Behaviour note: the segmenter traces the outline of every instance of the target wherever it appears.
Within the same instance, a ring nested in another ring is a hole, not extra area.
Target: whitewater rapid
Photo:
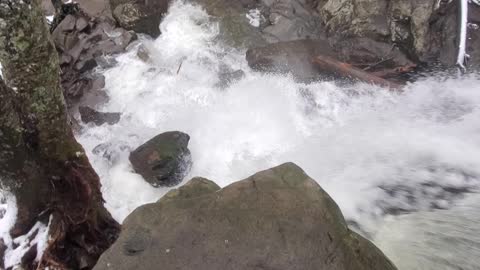
[[[223,186],[242,179],[254,173],[288,161],[297,163],[328,192],[338,204],[351,224],[379,244],[401,269],[477,269],[480,245],[480,239],[474,237],[468,245],[447,244],[450,238],[459,239],[478,232],[479,223],[467,221],[469,215],[480,215],[480,210],[472,196],[478,191],[480,175],[480,76],[472,75],[459,78],[443,75],[432,76],[408,85],[403,93],[395,93],[368,84],[340,85],[332,81],[323,81],[307,84],[297,82],[287,74],[264,74],[253,72],[247,65],[244,51],[224,46],[218,36],[219,28],[199,6],[175,2],[160,26],[162,34],[156,41],[142,37],[124,54],[118,56],[114,67],[98,71],[105,75],[109,101],[96,108],[103,112],[122,112],[120,123],[113,125],[85,125],[77,136],[102,180],[102,189],[107,207],[120,222],[139,205],[156,201],[170,189],[152,187],[133,171],[128,160],[129,152],[159,133],[174,130],[187,132],[191,136],[190,147],[194,166],[184,182],[194,176],[206,177]],[[434,248],[457,254],[469,254],[470,263],[442,263],[427,254],[444,254]],[[465,227],[449,224],[459,231],[444,239],[445,227],[435,225],[440,221],[451,222],[455,212]],[[246,76],[224,87],[220,86],[221,73],[243,70]],[[148,52],[149,58],[146,62],[136,54],[139,49]],[[446,244],[427,244],[420,236]],[[393,218],[390,214],[405,213]]]

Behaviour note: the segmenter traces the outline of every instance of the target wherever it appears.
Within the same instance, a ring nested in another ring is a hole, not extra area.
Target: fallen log
[[[392,90],[401,90],[402,85],[390,81],[382,78],[346,63],[341,62],[328,56],[321,55],[314,58],[312,62],[320,71],[328,73],[332,73],[338,76],[357,80],[377,85],[388,88]]]

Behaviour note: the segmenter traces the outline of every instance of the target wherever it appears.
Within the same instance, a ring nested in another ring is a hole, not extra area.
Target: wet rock
[[[148,62],[150,59],[150,55],[148,50],[144,45],[140,45],[137,50],[137,57],[143,61],[144,62]]]
[[[333,44],[351,38],[361,38],[365,41],[381,43],[398,48],[396,54],[402,53],[411,61],[428,65],[435,65],[439,64],[448,67],[456,65],[456,56],[458,52],[459,26],[459,13],[458,6],[460,1],[447,1],[429,0],[425,1],[407,0],[396,1],[380,0],[327,0],[322,4],[318,4],[317,8],[326,27],[329,37]],[[480,45],[475,37],[479,34],[470,27],[468,34],[467,51],[471,56],[470,67],[479,66],[480,60],[477,52]],[[469,22],[480,21],[478,8],[475,4],[469,3]],[[375,56],[376,49],[368,52],[377,58],[381,58],[381,54],[385,54],[383,49]],[[399,60],[405,57],[401,56]]]
[[[92,153],[96,155],[101,156],[107,160],[110,164],[114,164],[119,158],[123,153],[127,153],[131,151],[132,150],[128,144],[129,143],[127,143],[123,141],[114,141],[116,142],[103,143],[96,146],[93,148]]]
[[[225,88],[229,86],[232,83],[241,79],[245,76],[245,72],[242,70],[236,70],[234,71],[225,71],[221,72],[218,74],[219,78],[219,82],[216,85],[217,88]]]
[[[246,15],[253,5],[247,1],[241,1],[227,0],[223,1],[209,0],[191,0],[194,2],[201,5],[213,19],[219,23],[219,39],[228,45],[238,48],[246,48],[252,46],[261,46],[262,44],[266,44],[266,39],[261,35],[260,29],[250,24],[250,22]]]
[[[79,107],[79,111],[81,118],[82,122],[87,123],[93,123],[98,126],[99,126],[106,123],[110,125],[112,125],[118,123],[120,119],[121,114],[119,113],[103,112],[99,112],[89,107],[85,106],[81,106]]]
[[[191,164],[190,152],[188,148],[187,149],[190,136],[184,133],[176,131],[171,131],[156,136],[145,143],[132,152],[129,157],[131,163],[135,171],[139,174],[148,182],[155,187],[160,186],[174,186],[181,182],[188,172],[190,168]]]
[[[343,62],[351,64],[355,66],[368,69],[370,71],[380,70],[390,68],[409,66],[414,64],[396,45],[378,41],[369,38],[359,37],[354,37],[352,38],[343,38],[334,42],[335,46],[335,51],[339,59]]]
[[[267,19],[265,26],[261,30],[263,34],[269,43],[284,41],[289,41],[303,39],[317,39],[325,37],[322,22],[316,11],[308,0],[280,0],[276,1],[263,1],[264,6],[261,7],[264,15]]]
[[[145,1],[138,0],[134,1],[116,0],[111,0],[110,2],[113,13],[113,17],[116,19],[120,26],[126,29],[136,31],[134,32],[147,34],[157,38],[160,34],[159,26],[163,15],[168,11],[169,0]]]
[[[256,70],[266,72],[272,72],[289,73],[301,80],[307,80],[318,77],[319,75],[318,71],[312,63],[312,59],[316,56],[320,54],[331,56],[336,56],[333,50],[327,41],[323,40],[295,40],[297,41],[279,42],[262,47],[250,48],[246,53],[246,58],[250,67]]]
[[[111,269],[156,269],[160,264],[164,270],[183,269],[195,269],[202,270],[219,269],[242,270],[274,269],[279,270],[316,270],[320,269],[339,270],[393,270],[397,268],[372,243],[349,229],[338,206],[318,184],[293,163],[288,163],[256,174],[246,179],[230,185],[222,189],[212,181],[202,178],[195,178],[180,188],[171,191],[157,202],[139,207],[124,220],[121,234],[116,243],[102,255],[94,270]]]
[[[89,17],[90,13],[83,10],[83,4],[68,4],[69,8],[62,7],[67,13],[58,15],[59,18],[64,17],[54,29],[52,34],[54,42],[60,57],[60,63],[62,70],[62,85],[66,99],[69,108],[75,107],[84,94],[96,89],[93,77],[94,69],[98,66],[104,67],[111,66],[111,62],[107,65],[105,59],[114,54],[124,52],[126,48],[132,41],[136,39],[136,34],[121,28],[116,27],[112,21],[99,15],[101,17]]]

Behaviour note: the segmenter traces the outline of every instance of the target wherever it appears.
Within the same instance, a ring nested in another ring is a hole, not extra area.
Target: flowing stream
[[[480,77],[473,75],[454,78],[441,75],[429,77],[407,86],[402,94],[366,84],[342,85],[332,81],[321,81],[308,84],[298,83],[289,75],[255,73],[247,66],[245,52],[224,46],[218,36],[218,27],[200,7],[175,2],[161,25],[162,35],[154,41],[141,37],[125,54],[116,57],[117,65],[101,71],[107,79],[105,89],[110,99],[97,110],[108,112],[122,112],[119,124],[96,126],[86,124],[78,135],[102,181],[106,206],[120,222],[139,205],[156,201],[170,189],[152,187],[133,171],[128,160],[128,153],[150,138],[165,131],[177,130],[189,133],[193,164],[191,172],[184,181],[196,176],[206,177],[223,186],[242,179],[258,171],[289,161],[297,163],[333,197],[352,226],[374,240],[402,270],[421,269],[477,269],[480,264],[480,199],[477,194],[480,178]],[[221,74],[240,69],[245,72],[245,76],[224,87],[221,83]],[[150,56],[145,63],[136,53],[141,46]]]

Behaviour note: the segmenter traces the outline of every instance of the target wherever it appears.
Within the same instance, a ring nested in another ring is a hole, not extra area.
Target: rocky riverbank
[[[152,269],[162,264],[166,269],[274,269],[397,269],[372,243],[348,228],[341,212],[329,195],[296,165],[288,163],[256,174],[222,189],[210,180],[195,178],[183,186],[170,192],[156,203],[140,207],[126,219],[119,238],[101,258],[95,269]],[[291,75],[296,81],[307,84],[332,78],[350,83],[359,80],[398,90],[408,81],[414,81],[421,72],[439,68],[446,70],[456,68],[459,42],[459,1],[424,1],[404,0],[393,3],[386,0],[253,0],[231,1],[191,0],[207,12],[210,20],[218,23],[218,34],[214,42],[226,45],[244,53],[250,69],[263,73],[278,73]],[[119,0],[103,1],[84,0],[72,4],[44,0],[43,7],[46,16],[54,16],[50,24],[51,36],[58,56],[61,72],[60,81],[70,117],[70,125],[78,131],[77,120],[93,126],[114,125],[126,116],[116,111],[104,111],[102,106],[109,98],[104,89],[106,79],[97,71],[116,66],[115,56],[128,50],[129,46],[137,48],[137,57],[147,63],[152,56],[148,46],[138,45],[138,36],[144,39],[163,37],[159,26],[172,3],[168,1]],[[0,265],[10,270],[19,265],[27,269],[52,267],[82,269],[92,269],[99,254],[115,239],[117,226],[112,222],[113,231],[95,243],[95,233],[87,225],[72,232],[56,227],[55,250],[61,257],[42,256],[39,240],[31,235],[46,231],[47,215],[55,208],[43,201],[35,210],[43,216],[27,235],[25,244],[18,245],[27,229],[15,234],[8,244],[0,241],[0,258],[19,253],[18,263]],[[124,152],[128,152],[133,170],[154,187],[179,185],[188,173],[192,164],[188,144],[191,137],[183,132],[164,132],[142,143],[137,149],[116,145]],[[480,6],[470,2],[466,53],[470,56],[466,72],[476,72],[480,66]],[[95,193],[96,203],[104,200],[90,189],[79,168],[88,168],[86,159],[82,159],[82,166],[66,162],[68,186],[58,186],[62,171],[49,177],[56,189],[71,192],[70,186],[81,191],[82,200]],[[225,68],[218,71],[219,82],[214,87],[220,91],[227,89],[230,84],[245,77],[244,69]],[[27,150],[31,145],[28,139],[37,135],[35,118],[16,118],[23,126]],[[113,162],[115,158],[108,144],[100,144],[93,150]],[[10,100],[16,97],[8,81],[2,90]],[[469,191],[448,189],[445,197],[453,197]],[[68,246],[76,245],[75,252],[62,250],[64,238],[69,239]],[[386,192],[400,189],[413,193],[404,187],[382,186]],[[0,109],[10,110],[14,102],[6,102]],[[394,213],[403,211],[392,206],[384,211]],[[175,71],[177,75],[182,71],[182,60]],[[98,179],[93,171],[89,171],[95,184]],[[19,217],[30,209],[19,208]],[[0,152],[9,154],[9,150],[0,147]],[[311,93],[306,89],[303,93],[307,98]],[[72,197],[78,207],[88,212]],[[101,212],[109,221],[111,217],[106,213]],[[29,220],[28,227],[37,220]]]

